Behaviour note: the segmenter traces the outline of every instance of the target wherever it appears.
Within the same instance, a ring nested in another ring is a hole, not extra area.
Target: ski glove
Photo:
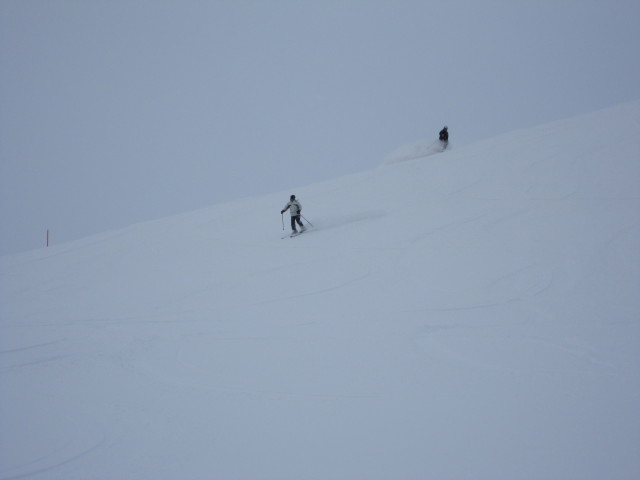
[[[284,210],[282,210],[281,213],[282,215],[284,212]]]

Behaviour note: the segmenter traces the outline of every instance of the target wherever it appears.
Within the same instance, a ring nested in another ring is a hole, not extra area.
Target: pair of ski
[[[283,239],[288,238],[292,238],[300,235],[309,230],[306,227],[304,230],[300,230],[295,232],[293,232],[282,237],[280,238]]]

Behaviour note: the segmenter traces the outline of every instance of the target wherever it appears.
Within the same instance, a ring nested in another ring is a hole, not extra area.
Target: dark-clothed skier
[[[301,215],[301,210],[302,206],[296,199],[295,195],[291,195],[290,200],[285,206],[281,213],[283,215],[285,211],[290,210],[291,220],[291,226],[293,233],[297,233],[296,224],[300,226],[301,232],[306,230],[306,228],[303,224],[300,219]]]
[[[448,128],[449,127],[445,126],[444,127],[439,133],[439,139],[441,143],[443,148],[441,149],[445,150],[447,148],[448,144],[448,136],[449,136],[448,132]]]

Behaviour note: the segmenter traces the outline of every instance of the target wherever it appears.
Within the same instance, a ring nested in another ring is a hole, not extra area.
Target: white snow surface
[[[640,101],[590,114],[504,135],[469,146],[419,158],[397,157],[367,172],[257,198],[244,199],[0,260],[0,477],[4,479],[442,479],[640,479]],[[281,208],[295,192],[314,228],[299,237],[282,239]]]

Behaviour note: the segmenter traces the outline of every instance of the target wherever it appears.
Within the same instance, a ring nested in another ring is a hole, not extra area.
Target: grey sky
[[[0,189],[1,255],[43,246],[47,227],[55,243],[240,197],[287,189],[378,166],[388,153],[405,144],[437,136],[438,130],[447,123],[454,148],[486,137],[640,98],[640,0],[370,1],[302,1],[0,0]],[[274,224],[279,229],[279,204],[274,206]]]

